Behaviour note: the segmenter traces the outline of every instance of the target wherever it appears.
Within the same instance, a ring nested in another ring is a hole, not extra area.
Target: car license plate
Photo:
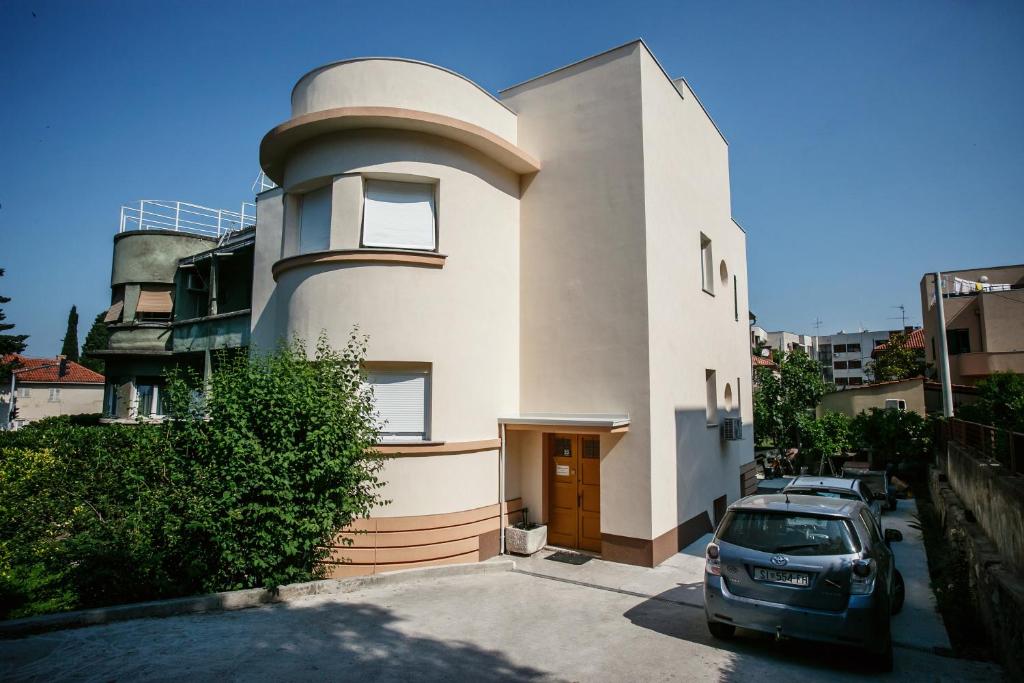
[[[754,567],[754,580],[776,583],[806,587],[809,586],[810,575],[806,573],[778,570],[766,568]]]

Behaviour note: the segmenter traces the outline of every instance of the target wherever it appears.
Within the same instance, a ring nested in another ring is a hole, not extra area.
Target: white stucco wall
[[[64,415],[97,414],[102,412],[104,389],[103,384],[81,384],[34,382],[17,383],[19,388],[28,388],[29,396],[16,398],[17,415],[16,421],[30,422],[49,417]],[[6,421],[9,402],[9,386],[6,391],[0,394],[0,420]],[[49,401],[50,388],[60,388],[60,398],[55,401]]]
[[[643,179],[639,46],[634,44],[503,92],[501,97],[519,115],[519,145],[541,161],[544,170],[524,183],[521,205],[521,409],[525,412],[592,413],[629,413],[631,429],[601,460],[602,533],[650,539],[650,468],[648,426],[649,411]]]
[[[393,59],[362,59],[341,62],[316,69],[299,80],[292,94],[292,115],[298,116],[312,112],[341,107],[363,107],[367,106],[404,108],[452,117],[482,127],[515,144],[517,135],[516,116],[491,95],[464,77],[439,67],[421,62]]]
[[[650,383],[651,495],[652,532],[655,537],[706,511],[712,520],[712,500],[725,494],[731,503],[739,497],[739,465],[753,459],[752,418],[745,235],[731,219],[728,146],[691,92],[679,80],[675,87],[646,49],[639,50],[643,91],[644,206],[646,235]],[[742,415],[745,425],[743,441],[722,442],[718,428],[707,427],[705,370],[716,370],[719,417]],[[702,289],[700,234],[712,240],[714,295]],[[733,410],[725,411],[725,385],[731,385]],[[724,283],[719,275],[723,260],[728,273]],[[733,275],[738,279],[734,301]]]

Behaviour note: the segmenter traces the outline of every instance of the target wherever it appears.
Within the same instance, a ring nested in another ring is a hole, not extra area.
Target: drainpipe
[[[505,497],[504,493],[505,485],[505,465],[504,467],[506,452],[506,425],[501,422],[500,431],[499,466],[498,481],[499,503],[499,538],[500,546],[499,555],[505,555],[505,540],[504,536],[505,520]]]
[[[940,377],[942,385],[943,411],[944,416],[948,418],[953,416],[953,406],[947,341],[942,286],[942,277],[941,272],[934,272],[937,320],[939,343],[939,358],[935,360],[939,363]]]

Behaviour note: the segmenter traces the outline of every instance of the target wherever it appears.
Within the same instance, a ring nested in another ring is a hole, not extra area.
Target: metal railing
[[[1004,466],[1012,473],[1024,474],[1024,434],[954,418],[938,423],[940,432],[939,437],[944,441],[952,441]]]
[[[184,232],[219,238],[231,232],[254,226],[256,222],[256,204],[248,202],[242,202],[239,212],[212,208],[180,201],[168,200],[140,200],[137,205],[121,207],[119,232],[134,230],[167,230]]]

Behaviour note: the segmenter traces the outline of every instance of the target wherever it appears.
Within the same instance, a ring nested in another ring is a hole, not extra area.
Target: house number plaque
[[[568,465],[556,464],[556,476],[569,476],[570,472],[570,469]]]

